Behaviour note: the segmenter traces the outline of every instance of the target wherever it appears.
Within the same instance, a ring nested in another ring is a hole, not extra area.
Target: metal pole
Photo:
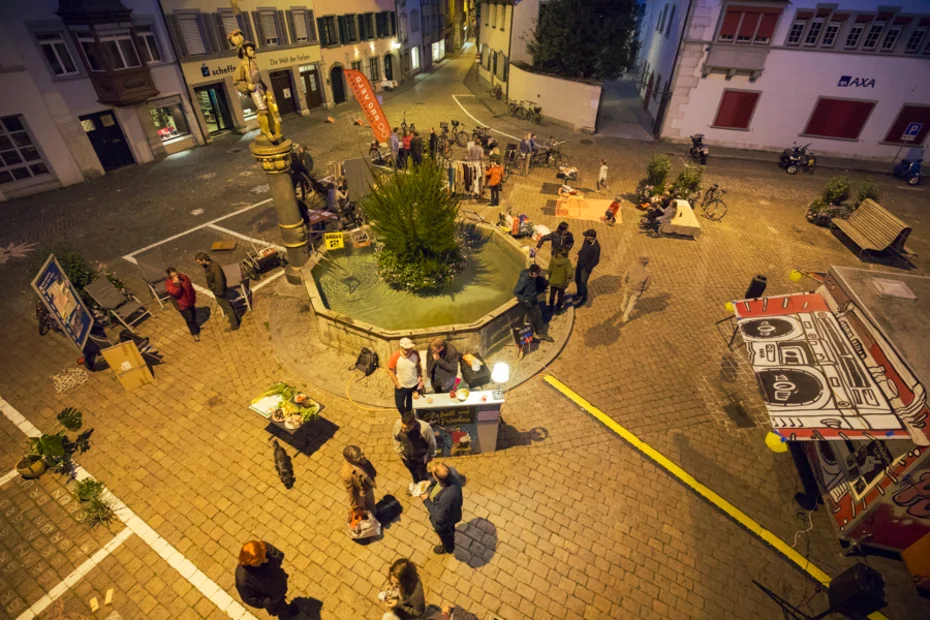
[[[251,154],[261,165],[268,177],[277,221],[284,243],[288,263],[285,269],[285,277],[289,283],[298,285],[302,282],[300,270],[307,262],[308,256],[304,249],[308,242],[289,172],[290,166],[290,154],[294,144],[286,138],[274,146],[262,135],[258,135],[250,144]]]

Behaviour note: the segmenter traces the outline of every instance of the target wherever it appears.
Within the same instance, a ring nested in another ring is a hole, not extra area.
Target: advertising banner
[[[32,286],[51,314],[55,317],[67,336],[71,339],[81,352],[89,336],[94,320],[92,315],[81,299],[77,291],[64,272],[54,255],[50,254],[48,258],[32,282]]]
[[[383,112],[368,78],[360,71],[349,69],[344,70],[346,79],[355,97],[366,116],[372,128],[374,135],[378,142],[388,142],[391,132],[390,125]]]

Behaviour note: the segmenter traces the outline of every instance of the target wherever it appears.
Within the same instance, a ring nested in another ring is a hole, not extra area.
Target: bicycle
[[[713,221],[721,221],[727,212],[727,204],[722,200],[722,196],[726,194],[727,190],[720,188],[719,184],[715,184],[706,191],[701,204],[702,214],[705,217]]]
[[[415,131],[415,123],[411,122],[408,127],[406,120],[406,110],[404,110],[403,115],[403,119],[401,125],[401,129],[403,134],[403,130],[407,130],[409,128],[410,132]]]
[[[550,168],[553,164],[558,168],[569,164],[567,157],[562,154],[560,146],[566,143],[563,141],[554,141],[545,150],[546,157],[545,166]]]
[[[537,124],[541,124],[542,117],[541,114],[541,106],[536,106],[531,102],[527,105],[527,101],[524,101],[523,113],[522,118],[528,121],[534,122]]]
[[[503,90],[499,84],[491,87],[490,92],[490,96],[496,99],[500,100],[503,94]]]
[[[56,318],[50,313],[41,300],[37,300],[36,305],[36,310],[35,315],[38,322],[38,332],[40,336],[46,335],[50,330],[54,330],[59,333],[64,333]]]
[[[456,120],[451,120],[451,136],[456,144],[457,144],[461,147],[465,147],[469,140],[469,135],[465,130],[463,124]]]
[[[455,141],[454,134],[450,134],[449,124],[441,120],[440,125],[441,130],[438,136],[438,145],[437,154],[446,159],[452,159],[452,145]]]
[[[521,114],[521,105],[515,101],[510,101],[508,105],[508,110],[511,115],[519,118]]]

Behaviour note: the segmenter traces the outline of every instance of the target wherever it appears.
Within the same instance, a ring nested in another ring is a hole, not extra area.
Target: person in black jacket
[[[530,324],[537,339],[551,342],[552,338],[546,334],[546,327],[542,317],[542,313],[538,305],[537,297],[540,291],[537,282],[540,276],[540,267],[534,263],[527,269],[522,271],[513,292],[524,311],[525,320]]]
[[[436,154],[438,147],[438,135],[436,134],[435,129],[431,127],[430,132],[428,137],[428,141],[429,155],[431,160],[436,161]]]
[[[551,253],[554,257],[561,248],[567,252],[573,247],[574,241],[573,235],[568,229],[570,225],[566,222],[561,222],[555,231],[541,237],[537,244],[537,249],[541,249],[545,242],[551,241]]]
[[[289,606],[285,601],[288,588],[288,575],[282,568],[284,553],[269,543],[261,541],[251,541],[242,546],[239,557],[239,564],[236,569],[235,577],[236,587],[243,602],[252,607],[266,610],[272,616],[279,617],[293,615],[299,612],[298,606],[292,602]]]
[[[200,252],[195,255],[195,260],[204,268],[206,279],[208,289],[214,294],[216,301],[228,318],[230,325],[225,331],[234,331],[239,329],[240,325],[239,317],[229,301],[226,277],[221,266],[217,263],[205,252]]]
[[[417,169],[422,162],[424,146],[423,141],[418,131],[414,131],[410,146],[411,153],[413,164]]]
[[[430,343],[429,355],[427,359],[427,376],[435,393],[449,392],[453,387],[457,377],[459,361],[459,354],[454,346],[446,342],[441,338],[435,338]]]
[[[463,501],[461,487],[454,483],[449,467],[439,462],[433,469],[434,483],[422,497],[425,506],[429,513],[430,521],[442,544],[433,548],[434,553],[440,555],[454,552],[455,546],[455,525],[462,520],[462,505]]]
[[[599,262],[600,256],[600,248],[599,243],[596,238],[596,230],[589,229],[584,232],[584,240],[578,254],[575,273],[576,295],[575,306],[582,306],[587,302],[588,296],[588,280],[593,270]]]

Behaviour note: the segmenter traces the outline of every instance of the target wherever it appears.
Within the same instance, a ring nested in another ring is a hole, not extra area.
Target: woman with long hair
[[[426,609],[425,598],[422,583],[418,575],[416,567],[411,561],[405,558],[400,558],[393,563],[389,571],[389,586],[385,592],[384,603],[389,610],[384,616],[382,620],[413,620],[422,618]]]

